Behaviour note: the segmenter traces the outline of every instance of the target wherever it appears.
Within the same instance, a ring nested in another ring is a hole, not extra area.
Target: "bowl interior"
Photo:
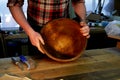
[[[43,48],[47,56],[57,61],[65,62],[74,60],[78,58],[82,53],[85,50],[86,46],[87,40],[81,33],[79,29],[80,29],[80,27],[79,23],[78,23],[73,20],[65,18],[59,18],[61,19],[56,19],[49,22],[44,26],[40,32],[42,36],[45,43],[45,45],[42,45]]]

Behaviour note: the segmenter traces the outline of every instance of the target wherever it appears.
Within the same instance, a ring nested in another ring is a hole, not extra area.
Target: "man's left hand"
[[[89,26],[85,23],[87,22],[80,22],[80,28],[81,26],[80,31],[83,35],[84,37],[85,35],[87,39],[88,38],[90,37],[89,31],[90,33],[90,29]]]

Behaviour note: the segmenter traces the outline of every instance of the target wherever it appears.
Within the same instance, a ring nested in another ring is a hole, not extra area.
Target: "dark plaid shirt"
[[[68,9],[70,1],[71,0],[28,0],[28,6],[27,10],[28,9],[27,11],[28,17],[32,18],[35,22],[37,25],[42,26],[48,22],[49,21],[53,19],[59,18],[63,18],[63,17],[65,18],[69,16],[69,7]],[[18,6],[22,6],[24,2],[24,0],[8,0],[7,6],[12,6],[16,5]],[[84,0],[72,0],[72,2],[79,2],[77,1],[81,2],[84,2]]]

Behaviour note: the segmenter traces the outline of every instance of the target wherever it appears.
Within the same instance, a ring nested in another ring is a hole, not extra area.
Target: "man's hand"
[[[41,35],[37,32],[34,31],[29,37],[30,37],[30,40],[33,46],[37,47],[39,51],[41,51],[44,55],[44,52],[40,46],[40,41],[42,45],[43,44],[44,46],[44,42]]]
[[[80,22],[80,27],[81,25],[80,32],[84,35],[82,36],[86,36],[86,38],[89,38],[91,36],[89,34],[90,30],[89,26],[84,22]]]

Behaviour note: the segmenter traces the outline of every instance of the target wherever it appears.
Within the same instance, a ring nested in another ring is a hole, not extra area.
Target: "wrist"
[[[85,21],[80,21],[80,25],[83,26],[81,27],[88,26],[87,22]]]
[[[81,22],[86,23],[87,25],[88,21],[85,19],[81,19],[80,23]]]

